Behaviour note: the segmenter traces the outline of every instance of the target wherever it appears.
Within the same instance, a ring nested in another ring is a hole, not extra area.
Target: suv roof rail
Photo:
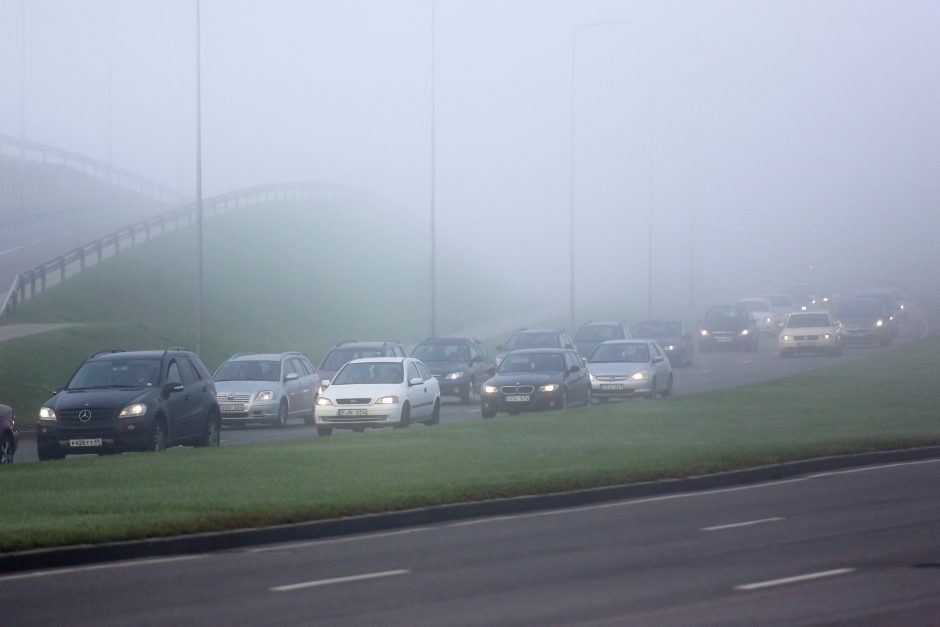
[[[91,355],[89,359],[99,356],[107,354],[113,354],[115,353],[128,352],[124,349],[108,349],[99,351]]]
[[[303,356],[301,355],[303,354],[298,351],[285,351],[284,354],[286,355],[290,355]]]
[[[336,346],[342,346],[350,343],[354,343],[358,340],[352,339],[349,339],[338,342]]]
[[[232,359],[244,356],[252,355],[257,354],[254,352],[237,352],[228,359]]]
[[[383,345],[396,344],[400,344],[400,341],[396,340],[387,340],[383,342]]]
[[[179,346],[172,346],[174,347],[169,347],[165,350],[168,351],[189,351],[189,349],[185,347]]]

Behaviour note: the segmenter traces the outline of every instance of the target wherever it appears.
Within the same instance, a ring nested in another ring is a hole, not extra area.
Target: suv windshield
[[[752,312],[761,312],[761,313],[770,311],[770,307],[768,301],[758,300],[742,300],[739,304],[747,306]]]
[[[649,347],[645,344],[602,344],[593,352],[589,360],[590,363],[645,363],[650,361]]]
[[[516,334],[506,343],[505,348],[508,350],[512,350],[532,348],[560,348],[560,343],[558,334],[554,332],[526,332]]]
[[[416,347],[413,354],[414,357],[426,362],[431,361],[445,361],[449,362],[469,360],[469,345],[460,343],[450,344],[434,343],[436,344],[423,344]]]
[[[706,314],[705,319],[709,321],[719,321],[739,318],[739,310],[734,307],[712,307]]]
[[[330,385],[380,384],[391,384],[402,383],[404,379],[402,363],[386,362],[361,362],[359,363],[347,363],[338,373]]]
[[[380,357],[385,356],[382,348],[357,348],[351,347],[349,348],[335,348],[329,352],[320,368],[327,370],[339,370],[342,366],[351,361],[358,359]]]
[[[241,361],[226,361],[214,376],[214,380],[219,382],[226,381],[278,381],[280,377],[280,361],[247,360]]]
[[[580,329],[575,337],[575,341],[580,342],[600,342],[618,339],[625,339],[620,325],[607,325],[595,324],[593,325],[585,326]]]
[[[566,370],[563,355],[558,353],[523,353],[521,354],[511,354],[504,359],[498,369],[498,373],[557,373]]]
[[[878,316],[882,314],[882,308],[879,300],[866,298],[864,299],[857,299],[844,302],[839,307],[838,313],[840,317],[865,316]]]
[[[675,322],[643,322],[637,324],[634,329],[635,335],[639,338],[643,338],[652,339],[670,337],[677,337],[681,335],[680,325]]]
[[[800,314],[790,316],[787,323],[787,328],[831,327],[831,324],[828,314]]]
[[[107,359],[97,359],[84,363],[65,387],[69,390],[116,387],[152,387],[158,385],[160,378],[161,360],[150,358],[133,359],[116,357]]]

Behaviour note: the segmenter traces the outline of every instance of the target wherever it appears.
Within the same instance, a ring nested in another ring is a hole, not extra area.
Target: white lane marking
[[[273,545],[249,549],[248,552],[253,553],[258,553],[289,550],[317,545],[337,544],[355,541],[411,534],[426,531],[430,529],[429,527],[418,527],[401,530],[360,535],[329,539],[323,539],[287,544]]]
[[[402,575],[410,573],[409,569],[396,570],[370,573],[359,575],[319,580],[279,586],[269,588],[273,592],[283,592],[330,585],[367,580]]]
[[[134,560],[87,566],[82,566],[24,573],[4,576],[0,576],[0,582],[51,576],[80,572],[85,572],[109,569],[139,566],[147,566],[156,564],[201,559],[205,555],[189,555],[184,556],[150,559]]]
[[[835,471],[831,471],[810,475],[809,478],[825,477],[830,476],[850,474],[900,467],[915,465],[936,463],[940,463],[940,459],[927,459],[918,461],[904,462],[857,468]]]
[[[696,374],[706,374],[711,372],[711,370],[709,369],[704,369],[702,370],[696,371]]]
[[[855,572],[855,568],[843,568],[813,573],[754,583],[735,586],[735,589],[741,591],[748,591],[800,582],[841,575]]]
[[[748,364],[752,363],[752,359],[748,358],[743,360],[739,363],[744,364]]]
[[[0,252],[0,257],[17,251],[23,248],[23,246],[19,246]]]
[[[481,411],[479,410],[481,409],[478,408],[474,409],[468,410],[468,413],[477,413]]]
[[[772,517],[768,518],[720,525],[713,526],[702,528],[701,531],[714,531],[738,528],[773,522],[778,522],[786,519],[783,517]]]

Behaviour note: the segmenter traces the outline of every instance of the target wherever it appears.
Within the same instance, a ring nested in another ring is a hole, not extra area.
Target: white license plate
[[[624,390],[624,384],[603,384],[599,387],[603,390],[613,391],[618,390]]]
[[[531,396],[527,395],[509,395],[504,399],[508,402],[529,402]]]
[[[93,438],[89,439],[69,439],[69,446],[74,448],[93,447],[98,447],[102,446],[102,438]]]
[[[236,403],[220,403],[220,410],[224,412],[241,412],[245,411],[245,405]]]
[[[729,343],[733,341],[733,338],[724,338],[718,337],[720,338],[715,338],[715,341],[718,342],[725,343]]]
[[[338,409],[338,416],[367,416],[368,414],[366,409]]]

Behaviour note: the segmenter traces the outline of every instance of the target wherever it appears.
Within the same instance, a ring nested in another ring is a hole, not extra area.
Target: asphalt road
[[[940,459],[814,475],[758,485],[407,529],[387,533],[171,558],[105,564],[0,577],[0,604],[6,624],[139,625],[143,624],[516,625],[583,624],[600,625],[857,624],[940,625]]]
[[[901,327],[901,334],[890,347],[847,347],[841,357],[807,355],[791,358],[781,358],[777,350],[775,337],[762,337],[758,353],[719,351],[695,354],[693,366],[675,369],[675,394],[682,395],[732,387],[781,377],[833,364],[843,363],[894,348],[901,344],[917,341],[927,332],[926,324],[919,316],[915,316]],[[224,428],[222,434],[222,446],[275,441],[303,437],[317,437],[315,428],[294,420],[285,428],[280,429],[263,426],[250,426],[246,428]],[[449,423],[481,419],[479,405],[461,405],[456,398],[444,397],[442,406],[441,423]],[[16,463],[37,461],[35,440],[28,436],[22,438],[15,459]],[[369,432],[358,434],[335,429],[333,437],[369,437]],[[650,402],[638,399],[625,402]],[[504,414],[496,419],[509,419]],[[411,428],[427,428],[417,425]]]

